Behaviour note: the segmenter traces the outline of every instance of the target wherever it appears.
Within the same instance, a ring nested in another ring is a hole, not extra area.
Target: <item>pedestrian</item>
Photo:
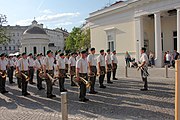
[[[146,53],[146,48],[142,48],[141,50],[140,65],[138,67],[138,71],[140,68],[141,72],[141,76],[144,83],[144,88],[139,90],[143,91],[147,91],[148,90],[148,86],[147,77],[149,76],[148,69],[148,60],[149,62],[148,57]]]
[[[130,67],[131,57],[129,53],[127,52],[129,51],[126,51],[125,56],[126,66],[129,67]]]

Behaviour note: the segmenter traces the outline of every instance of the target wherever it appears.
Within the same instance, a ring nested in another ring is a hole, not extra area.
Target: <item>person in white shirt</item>
[[[88,81],[88,64],[86,58],[86,51],[84,50],[82,51],[81,52],[81,57],[76,63],[76,71],[77,81],[79,84],[80,88],[79,101],[86,102],[90,100],[86,98],[86,86],[81,80],[80,82],[80,77],[81,77]]]
[[[95,54],[95,48],[91,48],[90,51],[90,53],[87,58],[89,70],[89,75],[91,76],[93,74],[95,75],[92,77],[90,77],[91,84],[90,91],[89,93],[92,94],[96,94],[97,92],[96,93],[94,86],[95,88],[95,84],[97,72],[96,64],[97,66],[97,61],[94,54]]]
[[[104,50],[100,50],[100,54],[97,58],[98,68],[99,80],[100,88],[106,88],[106,85],[105,87],[103,83],[104,81],[106,71],[105,66],[105,61]]]
[[[3,94],[8,93],[8,90],[7,92],[5,88],[6,78],[6,68],[8,67],[8,63],[6,59],[5,60],[5,55],[3,52],[0,56],[0,69],[1,73],[0,78],[0,92]],[[3,76],[5,77],[2,77]]]
[[[170,53],[168,52],[170,51],[167,51],[166,58],[166,64],[169,65],[170,65],[171,57]]]
[[[13,58],[14,57],[10,55],[8,61],[8,65],[9,67],[7,71],[9,80],[10,85],[11,84],[16,82],[13,82],[13,76],[15,65]]]
[[[107,50],[107,55],[105,57],[106,66],[107,76],[107,83],[111,84],[114,83],[110,80],[111,78],[111,74],[112,68],[111,64],[112,64],[111,58],[110,49]]]
[[[115,77],[116,75],[116,73],[118,61],[116,56],[116,52],[115,49],[112,53],[111,58],[112,62],[113,74],[113,80],[119,80]]]
[[[30,95],[27,91],[27,87],[28,81],[26,81],[26,78],[20,73],[23,73],[28,76],[29,76],[28,72],[29,74],[29,63],[28,62],[26,53],[22,53],[22,59],[21,57],[18,61],[17,68],[18,73],[22,75],[22,95],[25,96]]]
[[[29,67],[29,76],[30,78],[29,83],[32,84],[36,84],[33,82],[34,72],[34,59],[32,54],[31,52],[28,56],[27,61],[28,59]]]
[[[34,62],[34,67],[36,70],[37,86],[37,87],[39,90],[43,90],[44,88],[42,86],[42,80],[43,82],[42,78],[39,77],[40,70],[41,72],[43,69],[43,64],[42,66],[43,62],[41,59],[41,55],[39,54],[37,54],[37,58]]]
[[[59,50],[57,51],[56,60],[58,60],[60,58],[61,50]]]
[[[66,54],[65,59],[64,57],[65,67],[65,71],[67,75],[69,68],[69,54]],[[67,76],[66,74],[66,78],[69,78]]]
[[[75,66],[76,66],[75,53],[71,53],[71,57],[69,59],[70,68],[71,82],[71,86],[76,86],[76,85],[73,81],[73,77],[75,74],[75,68],[76,70]]]
[[[76,61],[80,59],[81,57],[80,52],[78,52],[78,54],[76,58]]]
[[[17,68],[18,70],[17,66],[18,68],[18,62],[21,58],[21,54],[17,55],[17,60],[16,58],[15,65],[16,71],[18,71]],[[21,78],[17,77],[16,76],[17,80],[18,88],[22,89],[21,88],[22,86],[22,82]]]
[[[147,78],[149,74],[148,71],[148,61],[149,63],[148,57],[146,53],[146,48],[142,48],[141,51],[140,63],[141,63],[138,68],[138,70],[141,69],[141,76],[144,83],[144,88],[139,90],[143,91],[147,91],[148,89],[148,87]]]
[[[62,54],[61,52],[60,57],[57,61],[57,65],[59,70],[59,82],[60,92],[66,92],[67,91],[64,86],[65,78],[66,74],[65,67],[65,63],[64,59],[65,57],[63,52]]]
[[[53,55],[51,50],[48,50],[47,52],[47,56],[44,58],[43,65],[44,76],[48,76],[46,74],[47,72],[50,76],[51,74],[51,77],[54,77],[54,69],[53,71],[54,67],[53,69],[54,64],[54,60]],[[53,86],[53,82],[48,78],[46,79],[47,93],[47,98],[51,98],[56,97],[56,96],[52,94]]]

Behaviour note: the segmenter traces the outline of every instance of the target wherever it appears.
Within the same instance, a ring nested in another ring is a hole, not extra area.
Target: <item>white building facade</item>
[[[97,49],[98,52],[101,49],[106,49],[110,48],[112,50],[117,50],[117,55],[119,59],[121,64],[125,64],[124,59],[124,55],[126,51],[130,52],[131,56],[135,57],[137,62],[139,60],[141,47],[146,47],[148,51],[153,51],[155,54],[155,62],[157,67],[161,67],[163,62],[163,55],[165,51],[172,51],[176,49],[180,53],[180,0],[129,0],[125,2],[117,2],[117,3],[98,11],[91,13],[87,21],[89,22],[91,31],[91,45]]]
[[[46,52],[49,48],[50,49],[54,52],[57,50],[65,51],[64,50],[65,38],[67,37],[68,33],[66,30],[60,29],[51,29],[43,28],[43,24],[38,24],[37,21],[34,20],[30,26],[18,26],[20,25],[12,26],[2,26],[4,27],[6,31],[6,35],[8,36],[10,40],[5,43],[1,44],[0,45],[0,53],[5,53],[9,54],[11,53],[22,52],[33,53],[33,54],[37,53],[41,53],[45,54],[45,50]],[[35,28],[33,31],[32,28],[35,27]],[[30,31],[32,32],[28,32],[28,30]],[[40,32],[40,34],[37,33]],[[42,33],[43,30],[43,35]]]

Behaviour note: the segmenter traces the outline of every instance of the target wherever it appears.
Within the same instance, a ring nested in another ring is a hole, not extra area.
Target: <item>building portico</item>
[[[169,51],[172,53],[175,49],[180,53],[180,1],[178,0],[127,0],[129,1],[119,3],[104,9],[91,13],[89,18],[87,19],[90,24],[91,32],[92,46],[98,48],[102,48],[104,44],[104,48],[111,48],[111,46],[107,46],[110,37],[112,37],[111,41],[114,40],[113,44],[114,44],[112,48],[116,49],[120,60],[123,58],[126,51],[130,52],[131,56],[136,58],[136,61],[139,61],[140,55],[141,55],[140,50],[142,47],[146,47],[148,54],[151,50],[155,55],[155,64],[158,68],[163,66],[163,60],[164,52]],[[107,29],[112,28],[116,30],[113,34],[107,35]],[[132,45],[133,43],[134,47]]]

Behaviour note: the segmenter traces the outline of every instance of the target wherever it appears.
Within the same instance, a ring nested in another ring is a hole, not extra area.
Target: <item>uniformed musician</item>
[[[95,84],[97,72],[96,64],[97,66],[97,61],[94,54],[95,54],[95,48],[91,48],[90,51],[90,53],[87,58],[89,70],[90,79],[91,83],[90,92],[88,93],[92,94],[96,94],[97,92],[96,93],[94,86],[95,88]]]
[[[112,64],[111,58],[110,49],[107,50],[107,55],[105,57],[106,66],[107,76],[107,83],[111,84],[114,83],[110,80],[111,78],[111,72],[112,68],[111,64]]]
[[[116,51],[115,49],[112,53],[111,58],[112,62],[113,74],[113,80],[118,80],[116,77],[116,73],[118,61],[116,55]]]
[[[5,89],[6,77],[6,68],[8,67],[8,63],[6,59],[5,60],[5,55],[3,52],[0,56],[0,73],[1,71],[0,76],[0,91],[3,95],[4,94],[9,92]]]
[[[10,85],[11,84],[16,82],[13,82],[13,76],[15,65],[15,61],[14,63],[13,57],[14,56],[10,55],[8,61],[8,65],[9,67],[7,71],[9,80]]]
[[[41,58],[41,55],[39,54],[37,54],[37,58],[34,62],[34,66],[36,69],[37,85],[37,88],[40,90],[46,89],[42,87],[42,80],[43,82],[42,78],[39,77],[39,73],[43,70],[43,64],[42,66],[43,62]]]
[[[75,75],[76,67],[74,66],[76,66],[75,53],[71,53],[71,57],[69,59],[70,68],[71,80],[71,86],[76,86],[74,82],[73,81],[73,76]]]
[[[76,63],[76,71],[77,81],[79,81],[80,91],[79,97],[79,101],[85,102],[90,100],[85,97],[86,95],[86,85],[82,82],[80,81],[80,77],[85,78],[83,79],[88,80],[88,64],[86,58],[86,51],[85,50],[81,51],[81,57]]]
[[[22,80],[22,95],[25,96],[29,95],[31,94],[27,92],[27,86],[28,82],[25,77],[25,75],[24,77],[21,73],[23,73],[27,76],[29,76],[29,63],[28,62],[26,53],[22,53],[22,59],[21,57],[18,61],[17,70],[19,73],[20,74],[21,74]]]
[[[98,68],[99,80],[99,82],[100,86],[98,87],[102,88],[106,88],[107,87],[103,84],[105,76],[105,71],[106,73],[105,66],[105,61],[104,50],[100,50],[100,54],[97,59],[98,66],[97,64]]]
[[[34,72],[34,59],[32,54],[31,52],[28,56],[29,70],[29,76],[30,78],[29,83],[32,84],[36,84],[33,82]]]
[[[47,76],[46,72],[47,73],[53,77],[54,76],[54,72],[53,68],[54,64],[54,60],[53,55],[51,50],[48,50],[47,53],[47,55],[44,59],[43,66],[44,76]],[[47,98],[51,98],[56,97],[56,96],[52,94],[53,86],[53,81],[52,83],[51,79],[47,78],[46,80],[47,92]]]
[[[64,53],[62,53],[61,52],[60,57],[57,61],[57,63],[59,71],[59,82],[60,92],[64,92],[67,91],[64,86],[65,78],[66,77],[65,64],[64,57],[65,59]]]
[[[18,61],[20,60],[21,56],[21,54],[20,54],[16,56],[17,58],[15,62],[15,67],[17,72],[18,70],[17,71],[18,67],[17,69],[18,65]],[[18,88],[20,88],[21,90],[22,86],[22,79],[18,77],[17,76],[17,80]]]
[[[66,54],[65,59],[64,57],[65,67],[65,71],[67,75],[69,68],[69,54]],[[66,74],[66,78],[69,78],[67,76]]]
[[[56,57],[55,55],[57,61],[60,57],[61,51],[62,50],[58,50],[57,53]]]

